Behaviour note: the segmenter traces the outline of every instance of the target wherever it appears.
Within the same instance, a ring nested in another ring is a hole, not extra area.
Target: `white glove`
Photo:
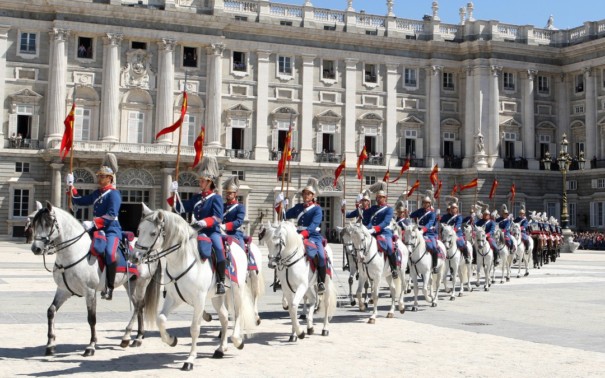
[[[207,224],[205,220],[202,220],[194,222],[201,228],[206,228],[207,226]]]
[[[220,224],[219,226],[222,231],[225,232],[226,232],[226,225],[224,224]]]
[[[276,196],[275,200],[275,204],[277,205],[282,202],[283,202],[285,197],[284,196],[283,192],[281,192]]]
[[[176,192],[178,191],[178,187],[179,187],[178,181],[172,181],[170,189],[171,192]]]
[[[74,177],[73,173],[67,173],[66,177],[65,178],[66,185],[69,187],[74,185]]]
[[[513,220],[513,216],[511,213],[508,217],[508,219],[512,221]]]
[[[436,215],[439,216],[441,212],[440,213],[440,209],[437,209],[436,211]]]
[[[341,202],[341,207],[345,207],[347,203],[345,199],[344,198]]]
[[[284,207],[287,208],[289,204],[289,200],[287,198],[283,200]]]
[[[88,231],[89,231],[95,227],[94,222],[90,221],[83,221],[82,224],[85,230]]]
[[[376,233],[376,230],[373,228],[371,228],[367,231],[372,235]]]
[[[363,195],[360,193],[359,193],[356,198],[356,202],[360,202],[363,198]]]
[[[297,226],[297,231],[303,231],[307,229],[307,227],[303,226]]]
[[[476,217],[476,213],[474,212],[472,212],[471,215],[472,218],[475,218]]]

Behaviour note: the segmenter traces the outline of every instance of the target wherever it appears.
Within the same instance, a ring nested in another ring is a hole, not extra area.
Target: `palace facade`
[[[391,204],[419,178],[422,190],[429,188],[429,171],[438,163],[444,193],[479,176],[478,199],[498,208],[504,202],[516,212],[522,206],[560,218],[565,185],[571,229],[602,229],[605,225],[605,21],[589,22],[570,30],[504,24],[497,21],[474,20],[472,3],[460,10],[459,24],[442,24],[434,1],[431,15],[417,21],[394,16],[393,1],[387,1],[388,15],[371,15],[354,9],[353,1],[341,2],[344,10],[316,9],[309,0],[299,7],[260,0],[29,0],[3,0],[0,6],[0,100],[0,235],[19,235],[37,199],[66,208],[64,178],[71,161],[59,159],[59,146],[64,130],[63,122],[74,102],[76,106],[73,168],[78,188],[87,192],[96,189],[94,174],[106,152],[116,153],[120,166],[116,181],[123,195],[122,223],[127,230],[137,228],[141,201],[153,208],[165,207],[171,181],[178,179],[183,198],[197,192],[197,172],[190,168],[194,155],[193,144],[203,124],[206,129],[205,154],[217,156],[224,176],[239,175],[242,200],[248,207],[248,231],[253,232],[261,222],[274,219],[273,197],[283,187],[275,172],[287,131],[292,125],[294,153],[284,190],[292,199],[310,176],[319,178],[325,231],[341,225],[340,201],[344,191],[351,207],[360,188],[382,179],[388,168],[394,178],[408,157],[412,167],[398,182],[389,186]],[[179,177],[175,177],[179,132],[155,140],[155,134],[179,117],[184,90],[188,95],[188,110],[181,132]],[[564,133],[571,163],[565,184],[555,161],[547,172],[542,162],[547,154],[558,158]],[[364,144],[370,155],[364,167],[362,184],[356,179],[355,162]],[[465,214],[476,197],[474,189],[459,194]],[[347,163],[347,174],[334,185],[334,171],[343,158]],[[500,184],[492,202],[487,197],[494,179]],[[508,202],[511,185],[516,187],[515,203]],[[89,209],[79,209],[77,216],[87,220]],[[410,207],[416,208],[416,194],[410,198]],[[578,170],[581,158],[586,160],[585,170]]]

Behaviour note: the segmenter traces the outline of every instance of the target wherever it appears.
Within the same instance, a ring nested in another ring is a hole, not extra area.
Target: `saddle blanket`
[[[305,253],[307,261],[309,261],[311,270],[314,274],[317,268],[317,267],[315,259],[310,258],[310,256],[306,253],[306,249],[309,248],[315,249],[317,248],[315,244],[311,241],[310,241],[306,239],[304,240],[305,248]],[[330,260],[327,255],[326,256],[324,252],[325,258],[324,258],[326,269],[326,273],[331,279],[332,277],[332,264]]]
[[[124,251],[122,244],[121,243],[116,256],[116,273],[125,273],[128,269],[128,273],[137,277],[139,277],[140,273],[136,265],[128,262],[127,257]],[[104,271],[106,265],[104,257],[102,254],[97,253],[95,249],[91,247],[90,253],[97,258],[100,269]]]

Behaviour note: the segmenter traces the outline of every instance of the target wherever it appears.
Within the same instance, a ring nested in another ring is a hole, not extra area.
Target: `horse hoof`
[[[351,306],[356,306],[356,300],[352,300],[351,302]]]
[[[412,307],[412,312],[417,312],[418,310],[419,309],[415,306]]]
[[[137,339],[135,340],[133,340],[130,346],[133,347],[140,347],[142,345],[142,341]]]
[[[256,322],[256,324],[258,327],[261,323],[261,319],[259,317]]]
[[[304,331],[302,333],[297,336],[301,339],[301,340],[305,338],[306,334]]]
[[[311,328],[307,328],[307,334],[309,335],[313,335],[314,333],[314,329],[312,326]]]
[[[208,313],[204,311],[203,314],[203,320],[207,322],[213,321],[212,320],[212,315],[211,315]]]
[[[121,341],[120,346],[121,348],[125,348],[129,346],[130,342],[131,341],[126,339]]]
[[[520,275],[517,275],[517,278],[520,278]]]
[[[83,357],[87,357],[94,356],[95,352],[95,349],[89,348],[87,348],[83,354]]]
[[[289,342],[296,342],[298,339],[299,338],[295,335],[291,335],[289,339]]]
[[[510,281],[510,277],[506,277],[506,282],[509,282]]]
[[[495,280],[491,280],[491,284],[495,284]]]
[[[176,346],[178,342],[178,338],[176,337],[174,337],[173,340],[174,341],[170,344],[168,344],[172,347],[175,347]]]
[[[374,318],[370,318],[368,321],[368,324],[375,324],[375,320]]]
[[[322,336],[329,336],[329,330],[324,329],[323,331],[322,329]]]
[[[524,275],[525,277],[529,275],[529,272],[526,272]]]
[[[373,299],[371,299],[367,302],[370,304],[374,304],[374,303]]]
[[[288,311],[289,307],[290,306],[285,305],[287,306],[282,306],[285,311]]]
[[[220,350],[215,350],[215,351],[212,357],[214,359],[222,359],[224,356],[224,352]]]
[[[437,307],[437,303],[435,302],[434,301],[431,305],[431,307]]]
[[[55,348],[54,346],[52,347],[47,347],[45,351],[45,356],[53,356],[55,353]]]
[[[184,371],[191,371],[193,368],[193,364],[189,362],[185,362],[182,367],[181,370]]]
[[[502,279],[500,283],[503,284],[504,282]]]
[[[490,288],[486,287],[485,286],[484,291],[489,291],[489,289]]]
[[[456,298],[453,296],[451,298],[450,296],[450,301],[455,301]]]
[[[302,314],[300,315],[299,316],[299,320],[306,320],[307,316],[306,318],[306,314]]]
[[[222,337],[222,331],[219,331],[219,335],[218,333],[217,337],[219,339],[223,338]]]
[[[461,291],[458,295],[458,297],[462,297],[463,295]]]
[[[392,313],[388,313],[386,317],[387,318],[394,318],[394,314]]]
[[[243,338],[242,341],[240,345],[236,347],[238,350],[242,350],[243,349],[245,344]]]

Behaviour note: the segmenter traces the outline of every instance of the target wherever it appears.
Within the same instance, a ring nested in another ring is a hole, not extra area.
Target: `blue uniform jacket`
[[[508,235],[510,232],[510,223],[511,223],[510,219],[507,218],[509,217],[500,217],[496,219],[496,222],[501,230],[503,230],[506,235]]]
[[[514,221],[514,223],[518,223],[519,224],[521,228],[521,232],[527,234],[528,232],[527,227],[528,229],[528,221],[526,217],[517,217]]]
[[[404,226],[408,226],[412,223],[411,222],[409,218],[398,218],[396,221],[397,225],[403,229]]]
[[[363,213],[362,220],[362,224],[366,226],[367,228],[370,223],[370,219],[371,215],[370,213],[370,209],[368,209],[361,212]],[[346,213],[345,217],[348,218],[355,218],[359,217],[360,212],[359,208],[358,208],[354,210]]]
[[[234,236],[243,240],[243,231],[239,228],[243,225],[245,218],[245,206],[240,203],[236,202],[231,204],[227,203],[224,204],[223,222],[225,225],[227,235]]]
[[[98,189],[86,196],[78,196],[76,192],[72,198],[72,203],[78,206],[88,206],[93,205],[93,215],[96,228],[104,231],[106,235],[109,234],[114,233],[121,237],[122,231],[121,226],[118,219],[119,211],[121,204],[121,195],[119,191],[114,188],[104,190]]]
[[[200,230],[206,233],[220,233],[220,229],[219,225],[221,224],[223,215],[223,201],[221,196],[216,193],[213,192],[209,193],[200,193],[196,194],[182,204],[186,212],[191,212],[196,220],[205,220],[207,225],[206,229]]]
[[[367,212],[370,219],[370,223],[365,226],[368,228],[372,228],[376,231],[376,235],[388,235],[392,236],[392,231],[389,227],[393,217],[393,208],[387,205],[383,206],[373,205],[368,210],[364,211],[364,216]]]
[[[322,237],[320,231],[320,227],[323,217],[323,212],[320,206],[316,204],[312,204],[306,207],[305,204],[299,203],[286,211],[285,218],[290,219],[296,218],[298,222],[296,222],[299,232],[306,238],[310,238],[318,240],[321,242]]]
[[[441,223],[448,225],[453,226],[455,231],[456,231],[457,236],[461,237],[463,236],[462,221],[462,216],[459,214],[455,215],[455,216],[451,214],[445,214],[441,219]]]
[[[491,237],[492,236],[496,226],[495,222],[491,220],[492,219],[486,221],[482,219],[480,219],[480,220],[476,222],[476,226],[479,227],[483,227],[485,228],[486,236],[487,236]]]
[[[437,236],[436,229],[435,230],[436,222],[436,214],[431,210],[427,210],[423,208],[419,208],[410,214],[410,218],[415,219],[417,223],[422,229],[424,235],[433,238]]]

